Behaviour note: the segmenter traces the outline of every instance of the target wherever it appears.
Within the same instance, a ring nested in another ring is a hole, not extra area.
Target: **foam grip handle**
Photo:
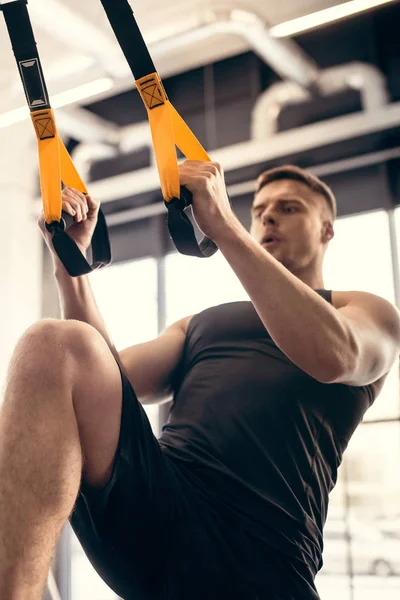
[[[64,211],[62,211],[62,219],[64,220],[65,224],[65,229],[67,229],[72,225],[74,224],[74,217],[72,216],[68,213]]]

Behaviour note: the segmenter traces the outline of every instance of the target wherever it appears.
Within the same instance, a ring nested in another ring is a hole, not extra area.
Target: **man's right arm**
[[[55,262],[55,276],[59,292],[63,319],[72,319],[82,321],[94,327],[104,338],[117,361],[130,381],[140,402],[144,404],[158,403],[167,399],[171,391],[172,378],[180,362],[184,346],[187,328],[191,317],[187,317],[175,323],[164,330],[159,337],[149,342],[135,345],[118,352],[113,343],[98,307],[87,275],[79,277],[70,277],[61,262],[56,257]]]
[[[156,339],[150,342],[130,347],[118,353],[112,341],[98,307],[87,275],[71,278],[54,250],[50,235],[45,226],[43,212],[38,219],[38,223],[54,261],[54,272],[59,292],[63,319],[79,320],[92,326],[102,335],[115,358],[131,382],[140,401],[145,403],[160,401],[170,392],[172,377],[180,361],[184,345],[187,327],[190,317],[182,320],[169,327]],[[62,193],[62,209],[75,217],[75,221],[68,233],[85,256],[89,247],[97,221],[100,205],[92,196],[84,194],[72,188],[65,188]]]
[[[118,353],[126,375],[129,379],[141,404],[159,403],[168,399],[171,394],[173,377],[181,361],[188,326],[192,317],[186,317],[169,326],[161,333],[159,337],[149,342],[132,346]]]

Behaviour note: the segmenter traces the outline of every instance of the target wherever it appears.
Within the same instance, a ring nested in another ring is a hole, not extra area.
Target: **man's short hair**
[[[294,165],[285,165],[283,166],[276,167],[262,173],[257,180],[257,185],[256,194],[258,194],[262,188],[273,181],[282,180],[292,180],[301,182],[308,186],[312,191],[321,195],[324,197],[329,207],[334,221],[337,216],[337,206],[336,199],[330,187],[317,177],[306,171]]]

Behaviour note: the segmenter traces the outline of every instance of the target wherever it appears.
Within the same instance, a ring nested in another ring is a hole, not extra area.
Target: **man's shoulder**
[[[382,307],[386,305],[388,306],[392,304],[382,297],[365,291],[332,291],[332,305],[338,309],[342,308],[350,304],[364,306],[373,305],[375,306],[380,304]]]

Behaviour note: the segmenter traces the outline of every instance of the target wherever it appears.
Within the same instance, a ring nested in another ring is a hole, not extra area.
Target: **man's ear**
[[[328,220],[330,221],[324,221],[323,223],[322,236],[322,242],[326,244],[327,243],[333,238],[335,234],[332,221]]]

